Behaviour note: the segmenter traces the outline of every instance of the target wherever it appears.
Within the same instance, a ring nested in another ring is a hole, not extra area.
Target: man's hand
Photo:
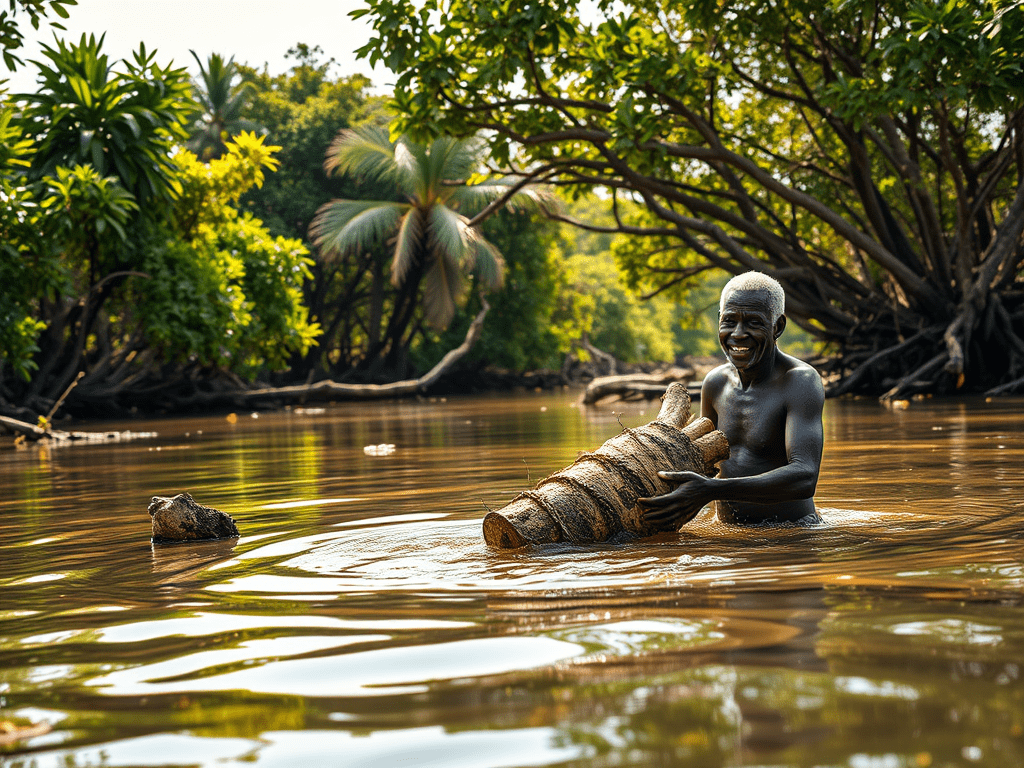
[[[703,507],[712,500],[707,479],[699,474],[687,471],[663,471],[658,473],[662,479],[681,484],[675,489],[661,496],[640,498],[636,501],[644,508],[643,515],[646,520],[664,530],[675,530],[694,519]]]

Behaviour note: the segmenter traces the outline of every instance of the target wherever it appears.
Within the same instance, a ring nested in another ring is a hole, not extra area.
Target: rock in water
[[[716,464],[730,456],[727,438],[705,417],[688,424],[691,404],[684,384],[676,382],[668,387],[657,419],[643,427],[626,429],[593,452],[581,454],[573,464],[541,481],[533,490],[523,492],[504,508],[489,513],[483,520],[484,539],[489,546],[506,549],[535,544],[565,541],[578,544],[606,541],[622,531],[640,537],[655,534],[659,530],[644,518],[636,499],[665,493],[676,486],[658,477],[658,471],[689,470],[709,476],[716,472]]]
[[[148,508],[152,521],[152,538],[154,542],[191,541],[238,537],[239,531],[233,519],[227,513],[198,504],[189,493],[185,492],[173,497],[154,497]]]

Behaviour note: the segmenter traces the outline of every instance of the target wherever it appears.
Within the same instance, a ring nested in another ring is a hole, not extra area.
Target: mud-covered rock
[[[154,497],[148,508],[152,521],[152,540],[157,543],[183,541],[195,541],[238,537],[240,534],[233,518],[226,513],[197,503],[187,491],[172,497]]]

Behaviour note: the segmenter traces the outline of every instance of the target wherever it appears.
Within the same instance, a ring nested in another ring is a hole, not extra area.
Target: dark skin
[[[813,497],[819,473],[823,442],[822,415],[824,392],[820,377],[812,367],[778,349],[777,342],[787,323],[784,314],[772,323],[768,299],[763,291],[737,290],[728,295],[720,319],[720,342],[729,362],[715,369],[706,377],[701,390],[701,415],[709,418],[728,438],[731,456],[721,463],[719,476],[711,479],[690,471],[660,471],[661,478],[680,485],[662,496],[639,499],[647,519],[662,529],[677,529],[694,518],[709,503],[716,502],[721,522],[749,525],[775,522],[818,523]]]

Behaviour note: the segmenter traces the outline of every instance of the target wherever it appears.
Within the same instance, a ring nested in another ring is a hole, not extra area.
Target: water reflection
[[[818,497],[826,525],[815,529],[742,529],[701,516],[681,534],[619,544],[501,553],[486,549],[479,533],[483,513],[620,430],[652,419],[654,409],[580,410],[571,395],[374,404],[262,414],[113,426],[160,433],[154,441],[0,453],[0,595],[0,724],[0,765],[336,765],[840,765],[845,766],[1020,765],[1024,718],[1020,660],[1024,655],[1024,535],[1017,517],[1024,509],[1024,420],[1020,401],[915,403],[907,411],[888,411],[870,402],[829,402],[825,413],[826,449]],[[243,531],[238,541],[150,545],[147,499],[188,489],[199,501],[231,512]],[[395,444],[394,453],[366,453],[364,445]]]

